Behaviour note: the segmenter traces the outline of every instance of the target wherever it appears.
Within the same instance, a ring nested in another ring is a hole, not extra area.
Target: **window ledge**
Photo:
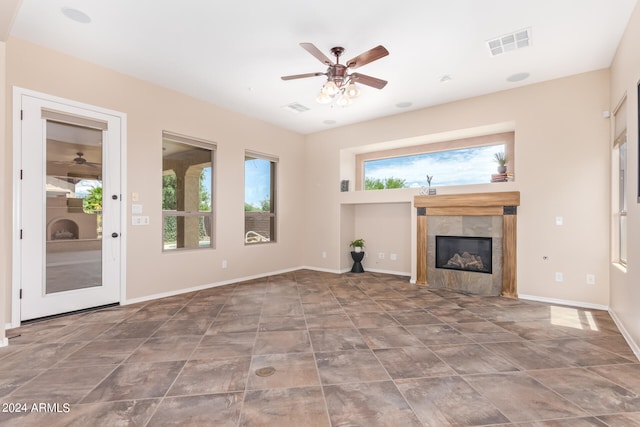
[[[623,273],[627,274],[627,266],[618,262],[613,262],[613,266]]]

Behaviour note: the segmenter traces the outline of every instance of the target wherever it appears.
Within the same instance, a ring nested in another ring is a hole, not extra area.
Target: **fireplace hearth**
[[[435,243],[435,267],[438,268],[492,274],[492,238],[482,237],[452,236],[436,236]]]

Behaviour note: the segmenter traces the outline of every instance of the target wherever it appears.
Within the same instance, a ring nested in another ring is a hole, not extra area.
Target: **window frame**
[[[244,157],[245,172],[244,179],[244,196],[243,200],[246,205],[246,162],[249,158],[262,160],[270,162],[270,180],[269,184],[270,192],[270,210],[268,213],[264,212],[257,212],[259,214],[267,214],[270,221],[270,232],[269,240],[265,241],[258,240],[254,241],[248,241],[248,233],[253,230],[247,231],[247,227],[246,223],[247,215],[253,216],[257,213],[253,211],[244,211],[245,224],[243,228],[244,239],[244,245],[249,246],[260,245],[264,244],[277,243],[279,227],[278,224],[278,171],[279,157],[251,150],[245,150]]]
[[[399,148],[356,154],[355,158],[356,164],[356,170],[355,185],[356,191],[363,191],[365,178],[364,175],[365,169],[364,164],[368,161],[407,157],[417,155],[426,154],[487,146],[503,143],[505,146],[505,154],[509,160],[507,163],[507,173],[514,177],[515,167],[514,157],[515,151],[515,131],[504,132],[480,136],[449,140],[412,146],[399,147]],[[467,185],[477,185],[475,184],[464,184]]]
[[[627,116],[627,111],[626,104],[627,98],[625,94],[615,109],[613,116],[614,120],[613,131],[612,162],[612,171],[613,173],[611,186],[613,222],[612,227],[612,261],[625,269],[627,265],[628,230],[627,227],[628,187],[629,183],[628,170]]]
[[[614,144],[616,154],[618,178],[617,183],[617,191],[618,197],[616,217],[617,227],[617,245],[616,262],[625,267],[627,266],[627,248],[628,244],[627,207],[628,200],[627,196],[628,176],[628,149],[626,132],[618,138]]]
[[[215,176],[216,172],[217,146],[215,142],[193,137],[182,135],[167,131],[162,132],[163,153],[165,141],[185,145],[210,151],[210,159],[209,163],[211,168],[210,181],[211,192],[210,197],[210,211],[203,211],[177,210],[162,209],[161,245],[163,253],[170,253],[197,250],[216,249],[216,222],[215,197],[216,193],[215,186],[217,181]],[[165,244],[165,221],[170,217],[175,217],[177,222],[179,218],[186,218],[201,217],[209,220],[210,242],[208,246],[195,246],[167,248]],[[162,176],[164,177],[169,171],[177,172],[172,169],[164,170],[164,162],[165,158],[163,154],[163,165]]]

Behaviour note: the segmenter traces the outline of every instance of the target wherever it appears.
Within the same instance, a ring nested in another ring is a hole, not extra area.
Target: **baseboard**
[[[5,337],[0,340],[0,347],[3,347],[8,346],[9,343],[7,338]]]
[[[127,305],[150,301],[152,300],[174,296],[186,293],[198,291],[217,287],[245,281],[258,279],[271,276],[302,270],[309,270],[337,274],[345,273],[351,271],[348,269],[344,271],[307,266],[302,266],[293,268],[269,272],[256,275],[241,277],[219,282],[210,283],[193,287],[149,295],[142,297],[122,300],[120,305]],[[367,271],[371,272],[396,275],[405,276],[410,276],[411,273],[394,271],[368,269]]]
[[[15,325],[12,323],[6,323],[5,326],[5,330],[13,329],[14,328],[19,327],[19,325]]]
[[[368,272],[386,274],[401,276],[411,276],[411,273],[407,272],[395,271],[379,269],[366,268],[365,272]]]
[[[590,309],[607,311],[610,308],[607,306],[577,301],[567,300],[529,295],[520,294],[517,296],[521,299],[560,305]]]
[[[148,295],[143,297],[128,299],[121,302],[121,305],[127,305],[149,301],[183,294],[227,285],[245,281],[257,279],[300,270],[301,269],[312,269],[307,267],[295,267],[295,268],[280,270],[254,275],[241,277],[219,282],[216,282],[183,289]]]
[[[640,362],[640,348],[636,342],[633,339],[624,326],[624,325],[620,320],[616,314],[611,308],[608,311],[612,319],[620,331],[624,338],[627,343],[635,355]]]
[[[315,271],[319,272],[323,272],[335,274],[340,274],[344,272],[344,271],[332,269],[328,269],[316,267],[308,266],[302,266],[294,270],[300,270],[302,269]],[[350,270],[345,270],[348,271]]]

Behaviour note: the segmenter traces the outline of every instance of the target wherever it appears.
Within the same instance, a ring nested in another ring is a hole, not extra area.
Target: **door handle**
[[[111,236],[114,238],[116,238],[120,235],[118,233],[114,232],[113,232]]]

